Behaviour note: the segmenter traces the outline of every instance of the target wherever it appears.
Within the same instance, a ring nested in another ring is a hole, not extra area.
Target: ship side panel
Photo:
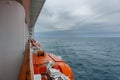
[[[22,62],[23,56],[25,55],[23,55],[25,50],[25,46],[28,39],[28,31],[26,27],[28,26],[25,23],[25,11],[22,5],[15,1],[8,1],[7,3],[7,1],[3,3],[0,3],[0,80],[17,80],[20,70]]]

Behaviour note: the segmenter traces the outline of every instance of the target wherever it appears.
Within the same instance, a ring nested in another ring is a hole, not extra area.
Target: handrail
[[[32,54],[30,50],[30,42],[29,40],[26,48],[25,55],[24,57],[22,66],[21,71],[19,75],[18,80],[34,80],[34,74],[33,65],[32,58]]]

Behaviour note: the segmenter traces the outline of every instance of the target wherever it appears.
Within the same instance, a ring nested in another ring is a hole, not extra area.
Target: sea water
[[[36,37],[36,40],[40,42],[42,46],[41,46],[43,50],[47,51],[45,52],[53,53],[57,55],[62,57],[62,59],[66,61],[71,67],[73,69],[75,80],[120,80],[120,38],[42,38]]]

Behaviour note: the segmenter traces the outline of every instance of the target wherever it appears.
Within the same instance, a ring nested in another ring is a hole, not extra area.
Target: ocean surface
[[[71,38],[73,39],[69,38],[42,38],[36,37],[36,40],[41,43],[42,46],[41,46],[43,50],[45,50],[47,52],[53,53],[57,55],[62,57],[62,59],[66,61],[72,68],[74,73],[75,80],[120,80],[120,38]]]

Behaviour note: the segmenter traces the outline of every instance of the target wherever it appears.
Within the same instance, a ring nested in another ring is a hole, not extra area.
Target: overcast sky
[[[106,35],[120,36],[120,0],[46,0],[46,2],[39,17],[35,27],[35,32],[47,32],[62,31],[63,33],[67,31],[77,35],[81,34],[85,35],[89,34],[96,35]]]

